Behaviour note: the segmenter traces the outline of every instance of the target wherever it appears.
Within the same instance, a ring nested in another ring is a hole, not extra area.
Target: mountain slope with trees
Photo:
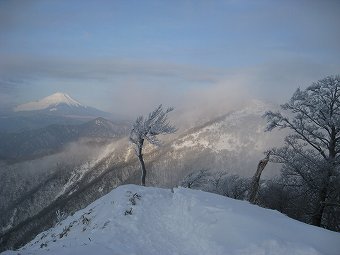
[[[116,124],[103,118],[100,117],[79,125],[62,125],[54,124],[41,129],[28,130],[16,133],[9,133],[0,134],[1,145],[0,146],[0,160],[7,160],[15,162],[35,158],[54,153],[59,151],[72,142],[74,142],[82,138],[97,138],[110,139],[114,138],[117,139],[122,137],[128,133],[128,126],[123,123]]]

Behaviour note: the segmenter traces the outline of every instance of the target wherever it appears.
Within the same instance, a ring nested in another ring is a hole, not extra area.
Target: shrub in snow
[[[61,211],[58,209],[56,212],[56,217],[57,217],[56,221],[57,219],[57,224],[58,224],[65,219],[66,219],[67,215],[66,213]]]

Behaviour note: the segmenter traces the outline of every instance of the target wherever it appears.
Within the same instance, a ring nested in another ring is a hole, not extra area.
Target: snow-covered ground
[[[79,254],[124,255],[133,254],[144,255],[191,254],[195,255],[202,254],[222,255],[233,254],[251,254],[314,255],[318,254],[335,255],[340,255],[340,234],[305,224],[291,219],[275,211],[261,208],[244,201],[238,201],[210,193],[182,188],[172,190],[137,186],[133,185],[125,185],[117,188],[108,194],[58,224],[53,228],[40,234],[32,241],[17,252],[8,251],[3,254],[57,254],[70,255]]]

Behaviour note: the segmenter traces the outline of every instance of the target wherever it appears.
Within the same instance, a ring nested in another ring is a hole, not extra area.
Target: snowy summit
[[[74,107],[78,107],[82,106],[81,104],[72,98],[67,94],[59,92],[57,92],[40,100],[32,102],[30,102],[16,106],[14,109],[15,112],[24,111],[32,111],[50,109],[50,111],[56,110],[55,106],[56,107],[61,104],[62,104]]]
[[[340,234],[293,220],[278,212],[252,205],[244,201],[240,201],[205,192],[182,188],[171,190],[130,185],[125,185],[117,188],[80,211],[60,222],[54,227],[40,234],[33,240],[18,251],[5,251],[2,255],[16,254],[27,255],[51,254],[55,255],[92,254],[110,255],[114,254],[165,255],[169,254],[196,255],[202,254],[227,255],[249,254],[302,255],[340,255]]]

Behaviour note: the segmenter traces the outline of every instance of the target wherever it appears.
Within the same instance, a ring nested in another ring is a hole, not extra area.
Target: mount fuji
[[[18,105],[11,110],[0,114],[0,132],[9,133],[18,132],[46,127],[53,124],[59,124],[66,125],[81,124],[100,117],[116,121],[118,118],[108,113],[89,106],[84,105],[65,93],[58,92],[36,101],[34,101]]]
[[[53,111],[57,110],[57,107],[64,104],[69,106],[72,107],[82,107],[82,105],[77,101],[73,99],[67,94],[59,92],[56,93],[51,95],[44,98],[40,100],[23,104],[16,106],[14,109],[15,112],[24,111],[28,111],[41,110],[48,109],[51,111]]]
[[[58,92],[39,100],[22,104],[17,106],[12,110],[15,112],[39,112],[47,114],[68,116],[69,115],[82,116],[107,117],[108,114],[95,108],[83,105],[65,93]]]

